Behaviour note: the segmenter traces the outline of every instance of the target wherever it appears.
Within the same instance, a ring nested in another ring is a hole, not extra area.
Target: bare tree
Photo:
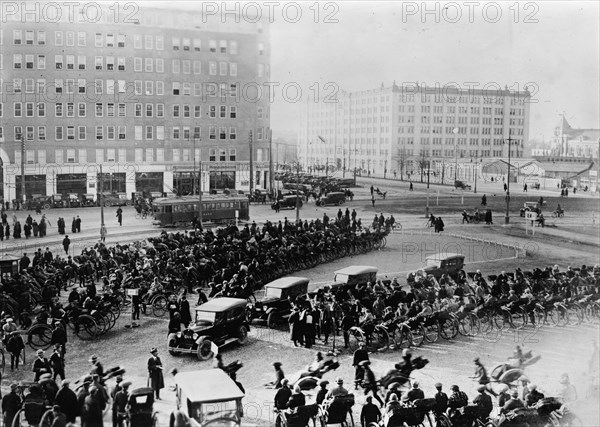
[[[424,170],[428,165],[427,153],[423,150],[421,150],[419,155],[418,164],[420,170],[421,182],[422,184],[423,180]]]
[[[398,150],[398,156],[397,160],[398,166],[400,170],[400,178],[403,182],[404,171],[406,166],[407,160],[407,154],[406,149],[407,148],[403,147],[399,149]]]

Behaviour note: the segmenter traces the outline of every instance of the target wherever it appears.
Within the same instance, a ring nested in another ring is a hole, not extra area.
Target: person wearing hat
[[[385,397],[384,402],[386,405],[388,403],[390,399],[392,394],[396,394],[396,396],[400,395],[401,394],[400,387],[400,383],[398,382],[393,382],[388,385]]]
[[[360,418],[362,427],[366,427],[374,425],[379,425],[379,421],[381,420],[381,413],[379,409],[376,405],[372,403],[372,397],[367,395],[366,401],[361,410]]]
[[[151,387],[155,392],[156,399],[160,400],[160,391],[164,386],[163,367],[161,359],[158,355],[158,350],[155,348],[151,348],[151,356],[148,360],[148,364],[149,380]]]
[[[112,415],[113,427],[123,427],[127,424],[125,423],[127,416],[127,404],[129,399],[129,395],[128,391],[130,386],[132,382],[126,381],[121,384],[122,388],[116,393],[113,404],[112,409]]]
[[[76,418],[79,414],[79,407],[78,403],[77,396],[73,390],[69,388],[70,381],[64,379],[61,383],[61,387],[56,396],[55,400],[55,404],[59,405],[62,412],[65,414],[67,422],[71,423],[75,423]]]
[[[15,367],[18,371],[18,367],[21,353],[25,347],[25,345],[22,337],[18,331],[12,332],[10,337],[8,337],[6,345],[6,350],[10,353],[11,357],[11,369],[12,371]]]
[[[389,402],[385,405],[385,413],[386,415],[391,414],[396,410],[401,408],[402,406],[399,400],[397,395],[395,393],[391,394]]]
[[[480,385],[477,390],[479,394],[473,399],[473,403],[478,407],[478,418],[483,421],[486,420],[493,409],[493,403],[491,398],[486,392],[486,388],[484,385]]]
[[[118,375],[116,378],[116,384],[110,394],[110,395],[113,400],[115,396],[122,388],[123,377],[122,375]]]
[[[412,388],[406,395],[409,401],[409,402],[413,402],[418,399],[423,399],[425,398],[424,393],[419,387],[419,383],[415,380],[412,385]]]
[[[186,293],[183,293],[179,302],[179,305],[178,310],[181,316],[181,321],[184,325],[187,328],[189,324],[190,324],[192,320],[190,312],[190,307],[189,303],[187,299]]]
[[[374,373],[370,368],[370,361],[366,360],[362,360],[359,365],[362,367],[364,374],[362,382],[362,386],[364,387],[364,392],[366,396],[370,392],[372,392],[374,397],[379,403],[381,408],[385,405],[378,394],[378,389],[377,384]]]
[[[545,395],[537,390],[537,386],[535,384],[531,384],[530,386],[529,384],[529,390],[530,390],[525,400],[526,406],[531,407],[535,405],[539,400],[544,399]]]
[[[12,383],[10,386],[11,391],[7,395],[3,396],[2,401],[2,410],[3,416],[4,426],[12,426],[13,420],[16,414],[21,407],[22,402],[21,398],[19,394],[19,387],[17,383]]]
[[[369,355],[364,342],[360,340],[359,344],[359,348],[354,352],[353,357],[353,362],[352,366],[355,367],[355,380],[354,382],[355,386],[355,390],[357,390],[360,383],[364,376],[364,373],[361,365],[359,364],[363,361],[369,361]]]
[[[56,396],[59,390],[58,386],[52,378],[52,373],[46,373],[41,375],[38,382],[47,401],[51,404],[53,404]]]
[[[519,394],[517,390],[515,389],[510,393],[511,398],[507,401],[500,411],[501,414],[506,414],[511,411],[517,409],[524,408],[525,406],[522,400],[519,399]]]
[[[479,358],[476,358],[472,361],[474,361],[476,367],[475,368],[474,378],[477,379],[480,385],[484,385],[489,384],[490,380],[488,376],[486,368],[484,367]]]
[[[13,332],[18,330],[17,326],[14,322],[13,318],[9,317],[6,319],[6,323],[2,326],[3,336],[3,342],[6,343],[6,340],[8,336],[13,333]]]
[[[277,391],[274,398],[274,407],[277,409],[282,410],[287,408],[287,404],[292,394],[292,391],[289,386],[289,379],[283,379],[280,387]]]
[[[289,399],[287,404],[287,408],[293,410],[301,406],[305,406],[306,404],[306,399],[299,385],[295,385],[293,392]]]
[[[346,396],[349,394],[347,390],[343,387],[343,379],[339,377],[336,380],[336,386],[331,389],[326,395],[326,399],[330,399],[334,397],[341,396]]]
[[[82,423],[84,422],[85,416],[84,412],[85,408],[85,401],[86,397],[90,394],[90,387],[93,382],[91,376],[86,376],[83,381],[82,385],[77,394],[78,412],[81,416]]]
[[[98,357],[96,355],[92,355],[89,360],[89,362],[92,366],[92,367],[90,371],[90,375],[97,375],[101,378],[103,377],[104,373],[103,366],[99,361]]]
[[[329,381],[321,379],[318,383],[320,387],[319,392],[318,390],[315,402],[315,403],[320,405],[321,404],[322,404],[325,399],[328,392],[327,386],[329,383]]]
[[[465,392],[461,391],[457,385],[452,385],[451,389],[452,393],[449,398],[448,405],[450,412],[450,418],[461,408],[467,406],[469,401],[467,396]]]
[[[64,360],[64,355],[66,354],[67,334],[61,322],[54,322],[54,328],[52,332],[51,339],[51,344],[55,346],[58,345],[61,345],[60,352]]]
[[[34,373],[34,382],[37,382],[43,373],[51,373],[51,366],[49,361],[44,355],[44,351],[40,349],[37,352],[37,359],[33,363],[33,367],[32,369]]]
[[[442,391],[443,385],[439,382],[434,385],[437,391],[434,397],[436,404],[435,410],[436,414],[445,413],[448,407],[448,402],[449,400],[447,394]]]
[[[82,424],[86,427],[103,427],[103,403],[101,395],[101,390],[95,386],[90,386],[89,393],[85,398],[84,403],[84,408],[82,412]]]
[[[54,405],[52,408],[53,419],[52,423],[52,427],[66,427],[67,425],[67,419],[65,414],[61,411],[61,407],[58,405]]]
[[[282,365],[281,362],[274,362],[273,365],[275,372],[275,380],[266,384],[269,386],[273,388],[278,389],[282,387],[282,382],[285,377],[285,375],[282,369],[281,370]]]
[[[54,345],[54,349],[53,353],[50,358],[50,363],[52,368],[53,374],[53,379],[56,381],[57,376],[60,376],[61,380],[65,380],[65,369],[64,358],[62,352],[62,345],[58,343]]]

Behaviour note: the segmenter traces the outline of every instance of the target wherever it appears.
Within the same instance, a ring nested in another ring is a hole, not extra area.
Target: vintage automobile
[[[93,194],[83,194],[81,198],[81,206],[83,207],[87,207],[98,206],[98,204],[96,201],[96,196]]]
[[[336,205],[340,205],[344,204],[346,200],[346,196],[344,192],[331,192],[317,200],[316,203],[317,206]]]
[[[291,312],[291,303],[295,298],[306,294],[308,290],[309,279],[301,277],[284,277],[271,282],[264,286],[264,297],[253,304],[248,304],[247,309],[247,320],[250,322],[255,319],[266,320],[268,328],[274,328],[278,322],[288,318]]]
[[[101,198],[102,202],[105,207],[118,206],[128,206],[132,204],[131,200],[128,199],[126,194],[122,193],[102,193]]]
[[[53,204],[53,200],[52,196],[46,196],[39,194],[32,194],[31,198],[28,201],[29,210],[34,209],[39,205],[41,209],[42,208],[47,210],[51,208]]]
[[[67,206],[72,208],[75,207],[80,207],[81,205],[81,200],[78,194],[76,193],[68,193],[65,199]]]
[[[240,427],[243,416],[242,400],[245,395],[234,381],[221,368],[177,373],[175,377],[175,388],[177,409],[185,413],[190,421],[190,426],[195,427],[213,426]],[[174,420],[174,412],[170,418]]]
[[[547,202],[543,201],[543,205],[541,206],[540,207],[539,202],[524,202],[524,206],[520,210],[520,215],[521,217],[525,217],[525,213],[530,211],[535,212],[538,214],[542,213],[541,212],[541,207],[545,206]]]
[[[295,209],[296,207],[297,202],[297,198],[299,199],[298,202],[298,207],[300,207],[301,208],[303,204],[302,200],[302,196],[290,195],[285,195],[282,199],[278,200],[279,206],[280,204],[280,209]],[[272,209],[275,209],[275,203],[271,204]]]
[[[154,389],[147,387],[137,388],[129,393],[129,403],[127,413],[130,427],[155,427],[158,425],[157,414],[154,410]]]
[[[182,353],[196,354],[199,360],[207,360],[217,354],[220,347],[236,342],[243,345],[247,342],[249,328],[249,324],[246,318],[246,309],[247,301],[244,299],[224,297],[219,297],[211,300],[195,308],[195,322],[191,324],[184,330],[177,333],[171,333],[168,337],[168,350],[171,355],[178,355]]]
[[[454,185],[455,188],[458,189],[467,190],[471,190],[471,185],[467,184],[464,182],[460,180],[455,180]]]
[[[373,284],[377,281],[377,267],[367,266],[351,266],[334,272],[334,283],[328,286],[332,288],[337,288],[341,287],[346,288],[354,287],[357,285],[365,284],[369,282]]]
[[[465,255],[456,253],[437,253],[439,254],[432,255],[426,258],[426,265],[422,269],[425,275],[432,275],[438,280],[443,274],[447,274],[451,277],[455,279],[460,271],[464,268],[464,263]]]

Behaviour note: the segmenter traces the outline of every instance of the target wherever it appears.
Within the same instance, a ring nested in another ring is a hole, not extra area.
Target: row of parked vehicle
[[[47,210],[53,208],[66,208],[89,207],[100,206],[101,202],[105,207],[116,206],[128,206],[134,203],[129,199],[125,193],[104,193],[100,196],[93,194],[87,194],[67,193],[65,194],[56,194],[51,196],[47,196],[39,194],[33,194],[26,202],[26,208],[30,210],[39,208]]]

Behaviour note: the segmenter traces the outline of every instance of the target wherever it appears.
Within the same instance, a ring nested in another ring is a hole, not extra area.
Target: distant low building
[[[599,154],[600,136],[600,129],[577,129],[572,127],[562,114],[559,124],[554,129],[551,153],[552,156],[570,157],[584,157],[597,159]]]

